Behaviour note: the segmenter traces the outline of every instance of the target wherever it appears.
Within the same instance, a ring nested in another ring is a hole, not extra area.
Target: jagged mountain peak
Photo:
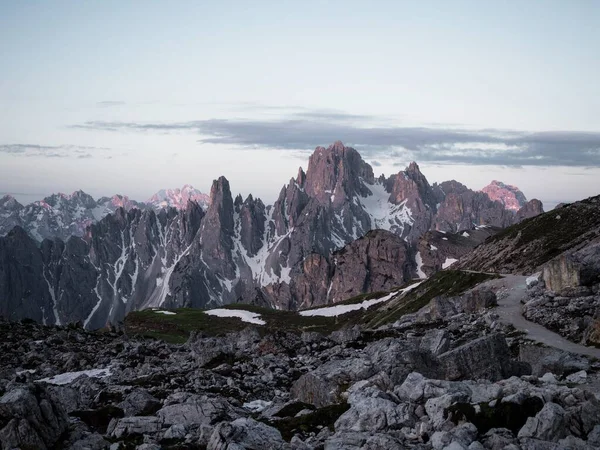
[[[374,176],[372,167],[364,161],[358,151],[351,147],[345,147],[341,141],[337,141],[326,149],[318,146],[310,157],[306,178],[305,188],[308,195],[316,199],[321,203],[336,203],[336,197],[340,201],[344,198],[351,198],[357,195],[365,195],[369,192],[363,183],[363,179],[368,184],[374,184]]]
[[[493,180],[490,184],[484,187],[481,191],[485,193],[493,200],[501,202],[506,207],[504,208],[517,212],[520,208],[524,207],[527,202],[526,198],[522,191],[517,186],[506,184],[497,180]]]
[[[302,167],[299,167],[298,173],[295,181],[299,186],[303,188],[306,181],[306,174],[303,169]]]
[[[0,198],[0,208],[11,210],[13,211],[22,209],[25,207],[15,199],[12,195],[8,194],[7,194]]]
[[[207,208],[210,201],[209,195],[206,194],[195,188],[189,184],[185,184],[182,188],[168,189],[161,189],[145,202],[149,204],[156,210],[168,207],[174,207],[178,209],[182,209],[186,207],[188,200],[193,200],[200,204],[205,209]]]

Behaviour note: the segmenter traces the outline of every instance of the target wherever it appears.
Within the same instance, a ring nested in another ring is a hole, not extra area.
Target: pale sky
[[[121,193],[142,201],[161,188],[180,187],[186,183],[208,192],[212,180],[223,174],[229,179],[234,193],[252,193],[271,203],[282,186],[303,166],[316,145],[328,145],[338,139],[358,149],[378,173],[393,174],[415,159],[431,182],[455,178],[475,190],[496,179],[519,186],[528,198],[539,198],[549,207],[560,201],[574,201],[600,192],[600,1],[371,1],[229,1],[209,2],[187,1],[41,1],[19,2],[0,0],[0,193],[10,192],[25,200],[81,189],[97,197]]]

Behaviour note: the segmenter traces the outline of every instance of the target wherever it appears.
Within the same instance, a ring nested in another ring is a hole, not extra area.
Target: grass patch
[[[164,315],[151,310],[136,311],[128,314],[125,320],[125,328],[127,333],[131,335],[139,335],[159,339],[176,344],[185,343],[192,331],[198,331],[211,336],[217,336],[236,331],[240,331],[252,325],[237,318],[220,317],[208,315],[199,309],[181,308],[172,311],[177,314],[171,315]],[[313,331],[328,334],[340,328],[361,315],[361,311],[352,312],[340,317],[304,317],[293,311],[282,311],[244,304],[233,304],[222,307],[228,309],[244,310],[260,314],[262,319],[266,321],[266,325],[255,325],[261,334],[267,334],[279,331],[285,331],[299,333],[303,331]]]
[[[372,328],[398,320],[401,316],[415,312],[427,304],[435,297],[441,295],[454,296],[460,294],[482,282],[499,276],[486,274],[447,270],[438,273],[401,298],[374,305],[367,310],[359,309],[336,317],[302,316],[298,312],[275,310],[247,304],[233,304],[222,307],[226,309],[243,310],[260,314],[266,325],[255,325],[261,334],[265,335],[280,331],[299,333],[307,330],[327,334],[347,326],[364,324]],[[150,337],[177,344],[185,343],[192,331],[198,331],[210,336],[217,336],[241,330],[252,325],[237,318],[218,317],[205,314],[203,310],[183,308],[174,310],[175,315],[164,315],[152,310],[135,311],[128,314],[125,320],[125,329],[128,334]],[[384,296],[386,292],[377,292],[357,296],[336,304],[355,304]],[[397,291],[400,287],[391,290]],[[334,305],[325,305],[320,308]]]
[[[413,313],[425,306],[434,298],[441,295],[450,296],[457,296],[485,281],[499,277],[498,275],[494,275],[482,273],[475,273],[452,270],[445,270],[435,274],[429,279],[413,290],[401,298],[395,299],[375,310],[367,312],[364,320],[370,327],[374,328],[398,320],[404,315]]]

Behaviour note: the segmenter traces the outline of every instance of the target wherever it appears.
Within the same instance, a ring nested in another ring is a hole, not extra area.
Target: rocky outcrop
[[[543,213],[543,205],[541,201],[536,199],[533,199],[529,201],[518,210],[516,214],[516,219],[517,223],[529,218],[531,218]]]
[[[600,244],[591,244],[575,252],[569,252],[558,257],[545,265],[539,281],[532,280],[527,291],[527,297],[524,301],[523,314],[527,319],[540,324],[558,333],[572,341],[586,345],[598,346],[600,342],[598,336],[598,325],[600,317]]]
[[[455,232],[470,230],[476,226],[487,225],[502,228],[515,223],[515,217],[513,212],[505,209],[502,203],[490,199],[486,193],[472,191],[457,181],[453,180],[434,185],[434,190],[441,199],[433,225],[434,229],[447,232]]]
[[[488,186],[484,187],[481,191],[487,194],[492,201],[498,201],[503,204],[505,208],[516,212],[523,208],[527,202],[525,195],[520,191],[518,187],[506,184],[496,180],[493,180]]]
[[[478,379],[482,378],[495,381],[515,375],[525,375],[528,370],[524,367],[512,362],[509,349],[504,338],[498,334],[494,334],[476,340],[438,356],[438,360],[443,374],[448,380]]]

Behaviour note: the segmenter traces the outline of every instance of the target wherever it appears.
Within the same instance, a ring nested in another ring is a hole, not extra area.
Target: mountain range
[[[30,318],[43,323],[56,325],[80,320],[90,330],[121,321],[129,311],[157,307],[166,308],[185,307],[202,308],[237,302],[251,303],[278,309],[298,309],[337,302],[358,294],[391,289],[413,278],[420,278],[447,267],[463,254],[500,229],[543,212],[541,201],[531,200],[515,211],[513,203],[492,200],[487,193],[473,191],[455,180],[430,185],[415,162],[393,176],[375,178],[372,167],[354,149],[337,142],[327,148],[317,147],[309,160],[307,172],[300,168],[296,177],[283,187],[273,206],[251,195],[233,197],[228,180],[222,176],[213,182],[209,198],[190,195],[191,189],[160,191],[149,204],[137,204],[124,197],[117,197],[118,208],[110,198],[96,201],[80,191],[71,196],[55,195],[24,208],[7,196],[0,202],[2,226],[12,228],[0,241],[0,315],[12,319]],[[45,222],[57,208],[67,214],[64,219]],[[504,197],[525,198],[507,188]],[[495,193],[504,189],[497,183]],[[39,242],[44,234],[53,236]]]
[[[69,195],[61,193],[51,195],[43,199],[24,206],[10,195],[6,195],[0,199],[0,235],[5,235],[15,226],[19,225],[27,231],[33,239],[40,242],[47,238],[60,238],[66,241],[71,235],[84,236],[88,227],[121,207],[127,210],[134,208],[159,210],[170,207],[181,209],[186,207],[188,200],[196,201],[202,208],[207,209],[209,197],[205,194],[189,185],[184,185],[183,188],[161,190],[144,202],[139,202],[122,195],[115,195],[111,197],[102,197],[96,200],[91,196],[80,190]]]

